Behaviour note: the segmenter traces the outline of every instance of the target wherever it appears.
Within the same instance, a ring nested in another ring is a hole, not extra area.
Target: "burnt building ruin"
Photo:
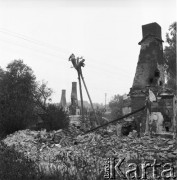
[[[131,111],[134,111],[144,106],[149,95],[149,90],[153,93],[156,98],[151,104],[150,110],[150,114],[147,114],[147,109],[144,110],[133,115],[132,120],[133,118],[136,125],[136,129],[139,135],[140,136],[147,131],[153,131],[157,134],[165,132],[173,133],[175,132],[176,124],[175,118],[176,116],[176,98],[174,92],[165,85],[165,74],[163,52],[163,47],[162,45],[163,41],[161,37],[161,27],[156,23],[151,23],[142,26],[142,40],[138,43],[141,47],[135,75],[132,87],[129,93],[131,101]]]

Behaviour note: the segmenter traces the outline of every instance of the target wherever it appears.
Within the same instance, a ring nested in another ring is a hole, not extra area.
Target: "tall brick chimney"
[[[146,97],[145,93],[150,89],[156,94],[158,90],[163,88],[164,84],[164,71],[163,67],[164,63],[163,54],[163,49],[162,44],[163,40],[161,38],[161,27],[156,23],[151,23],[142,26],[142,35],[143,35],[142,39],[139,43],[141,46],[138,63],[137,64],[136,71],[132,87],[130,90],[131,104],[132,111],[136,110],[144,106]],[[135,120],[139,130],[142,129],[142,131],[144,131],[145,125],[146,113],[145,112],[142,112],[135,114]]]
[[[69,108],[70,112],[70,115],[76,115],[78,107],[77,91],[77,82],[72,82],[72,86],[71,97],[71,104]]]
[[[61,99],[60,104],[62,107],[66,107],[66,90],[62,90]]]
[[[147,86],[163,86],[164,82],[164,74],[162,69],[162,65],[164,64],[163,56],[163,52],[161,34],[161,27],[156,23],[151,23],[142,26],[142,30],[143,38],[139,43],[140,46],[141,44],[141,48],[139,58],[137,65],[136,72],[132,88],[134,90],[136,90],[144,88]]]
[[[77,92],[77,82],[72,82],[72,86],[71,97],[71,104],[74,105],[78,105]]]

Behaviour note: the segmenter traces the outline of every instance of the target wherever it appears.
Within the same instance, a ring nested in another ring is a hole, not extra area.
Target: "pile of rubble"
[[[47,130],[36,131],[32,131],[28,129],[15,132],[16,133],[7,136],[3,141],[9,146],[15,146],[16,151],[22,152],[26,155],[25,156],[33,160],[37,160],[36,159],[48,161],[50,159],[52,160],[59,149],[60,149],[67,146],[68,147],[72,146],[74,142],[74,138],[81,132],[74,127],[70,127],[70,129],[68,130],[60,130],[48,132],[45,131]]]
[[[148,160],[159,159],[163,161],[172,161],[176,160],[177,156],[177,148],[174,141],[170,139],[157,137],[151,138],[146,136],[139,138],[136,137],[136,132],[131,133],[129,136],[119,137],[115,134],[110,135],[111,131],[107,134],[92,133],[84,135],[78,135],[82,132],[73,127],[70,131],[59,130],[57,131],[47,132],[44,130],[40,131],[36,131],[26,130],[16,132],[8,136],[3,140],[9,147],[14,145],[16,150],[22,152],[29,158],[33,160],[41,162],[44,164],[49,162],[56,163],[60,164],[60,166],[69,164],[73,167],[71,172],[75,172],[76,163],[80,162],[82,158],[81,169],[84,162],[92,167],[94,162],[103,166],[103,161],[107,158],[115,157],[117,158],[121,158],[125,157],[126,161],[139,159],[140,160]],[[93,167],[93,171],[97,171],[101,167],[97,168]]]

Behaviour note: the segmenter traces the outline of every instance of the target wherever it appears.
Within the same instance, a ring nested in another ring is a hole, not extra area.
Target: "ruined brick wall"
[[[168,116],[168,117],[170,121],[170,123],[169,132],[173,132],[174,131],[174,127],[173,120],[174,112],[172,111],[174,111],[173,107],[174,109],[173,101],[173,97],[164,97],[166,98],[162,98],[158,100],[158,106],[159,104],[160,113],[161,111],[165,121],[166,116]],[[165,113],[166,115],[164,115]],[[167,111],[167,114],[166,113]],[[165,129],[164,130],[165,132]]]
[[[138,133],[138,135],[140,135],[145,131],[146,115],[146,110],[144,110],[142,111],[137,113],[133,115],[133,116],[135,123],[136,129]],[[145,105],[145,98],[147,97],[143,96],[132,96],[131,101],[132,112],[141,108]]]

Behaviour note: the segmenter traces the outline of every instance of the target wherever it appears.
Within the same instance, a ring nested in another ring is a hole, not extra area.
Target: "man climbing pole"
[[[83,83],[89,99],[92,109],[94,113],[95,119],[98,125],[99,125],[99,123],[94,109],[93,106],[90,95],[89,94],[85,81],[83,76],[81,67],[84,67],[85,65],[84,61],[86,60],[82,58],[84,57],[78,57],[76,58],[74,54],[71,54],[69,58],[69,61],[71,61],[73,65],[73,67],[77,70],[78,74],[79,85],[80,89],[81,105],[81,109],[83,110],[81,110],[83,121],[84,121],[83,105],[82,91],[81,82],[81,78],[83,82]]]
[[[74,54],[71,54],[69,58],[70,59],[68,60],[72,62],[73,66],[76,70],[78,74],[79,85],[80,91],[81,105],[81,109],[82,119],[83,123],[85,121],[83,109],[83,98],[82,93],[81,78],[80,77],[82,72],[81,71],[81,65],[83,68],[85,64],[83,62],[86,60],[81,60],[83,61],[79,62],[79,58],[76,59]]]
[[[74,54],[71,54],[70,58],[69,56],[69,61],[71,61],[73,65],[73,66],[77,71],[80,75],[82,73],[81,68],[82,67],[86,66],[85,65],[84,63],[85,59],[82,58],[84,57],[80,57],[79,59],[79,57],[76,59]],[[82,59],[81,60],[81,61],[78,60]]]

